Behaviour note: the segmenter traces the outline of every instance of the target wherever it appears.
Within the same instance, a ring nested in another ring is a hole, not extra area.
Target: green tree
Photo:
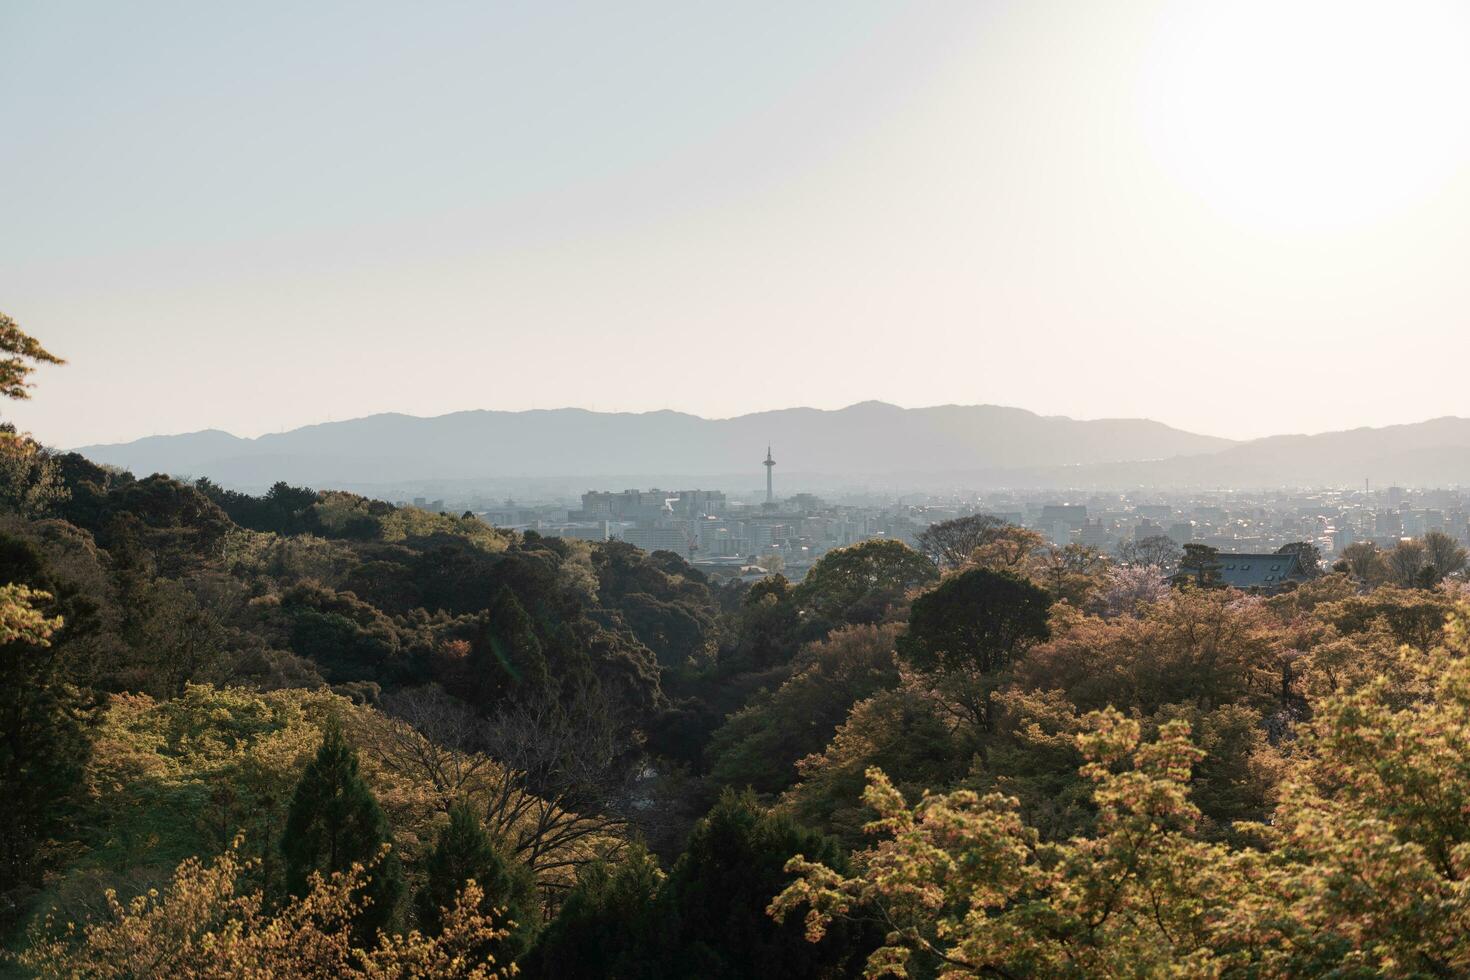
[[[797,761],[808,754],[821,753],[854,704],[898,683],[899,674],[893,648],[899,624],[852,625],[834,631],[821,641],[805,646],[794,663],[794,674],[772,693],[761,692],[714,733],[706,752],[714,780],[737,788],[749,786],[762,793],[779,792],[795,782]]]
[[[749,588],[735,617],[736,640],[732,649],[720,651],[721,669],[727,673],[764,670],[788,664],[795,654],[803,634],[804,621],[797,603],[792,601],[794,592],[785,578],[779,574],[759,580]]]
[[[367,783],[360,774],[357,754],[344,738],[339,722],[329,722],[319,752],[302,774],[291,803],[281,843],[285,864],[288,891],[299,897],[310,893],[312,875],[347,872],[355,862],[369,868],[360,897],[367,903],[356,924],[361,939],[370,940],[375,930],[391,927],[405,886],[397,855],[383,847],[391,841],[388,821]]]
[[[0,507],[28,518],[36,518],[52,513],[71,497],[65,484],[60,466],[52,454],[29,438],[16,435],[13,425],[0,423]]]
[[[78,788],[90,753],[89,703],[69,682],[51,639],[62,622],[41,612],[52,596],[13,583],[0,590],[0,828],[0,907],[17,904],[17,892],[35,883],[42,869],[36,860],[44,842],[57,832],[56,815]]]
[[[1370,676],[1357,689],[1329,694],[1300,728],[1268,822],[1247,826],[1248,846],[1200,840],[1199,769],[1210,764],[1184,716],[1167,722],[1148,740],[1139,721],[1111,709],[1086,715],[1074,740],[1097,815],[1091,832],[1048,843],[1021,820],[1015,798],[966,790],[927,796],[914,805],[877,768],[870,771],[866,800],[881,817],[869,825],[876,842],[853,860],[854,875],[802,858],[787,865],[801,876],[771,903],[774,917],[803,911],[809,939],[821,941],[829,924],[878,913],[886,928],[885,944],[868,961],[868,976],[911,976],[914,967],[946,977],[1463,977],[1470,971],[1470,893],[1465,866],[1470,857],[1470,771],[1462,748],[1470,739],[1470,618],[1461,606],[1444,629],[1446,645],[1429,652],[1397,650],[1398,670],[1418,696],[1405,700],[1387,675]],[[1244,719],[1222,719],[1221,742],[1238,741]]]
[[[62,620],[39,611],[52,597],[11,580],[0,594],[0,803],[0,906],[13,903],[13,890],[33,883],[40,870],[36,858],[43,842],[54,830],[54,815],[79,785],[90,749],[88,699],[73,686],[51,641]],[[9,507],[28,517],[42,512],[64,497],[56,465],[32,440],[18,436],[12,426],[0,427],[0,496]],[[12,318],[0,312],[0,396],[16,400],[29,398],[30,375],[40,364],[64,364],[23,331]]]
[[[908,589],[933,581],[939,576],[933,563],[901,541],[890,539],[874,539],[851,546],[830,551],[814,564],[796,591],[798,600],[821,615],[836,620],[871,621],[877,618],[889,604],[901,600]]]
[[[1184,544],[1184,555],[1178,564],[1178,570],[1174,579],[1177,584],[1192,584],[1201,588],[1210,588],[1219,584],[1221,564],[1218,557],[1219,553],[1217,548],[1197,543]]]
[[[631,844],[616,861],[599,860],[581,868],[556,917],[540,934],[534,947],[520,965],[524,975],[535,980],[654,980],[660,966],[655,957],[662,925],[656,900],[664,878],[656,861],[641,844]]]
[[[27,399],[32,385],[28,377],[41,364],[62,365],[64,361],[45,350],[38,341],[23,332],[11,317],[0,312],[0,391],[2,397],[12,399]]]
[[[496,846],[471,806],[461,801],[449,810],[450,823],[441,831],[435,848],[425,862],[426,881],[414,899],[420,928],[430,935],[437,935],[443,927],[445,911],[452,911],[467,882],[473,879],[483,891],[482,913],[491,914],[510,933],[489,950],[501,964],[515,961],[529,946],[539,921],[540,907],[534,875],[529,868]]]
[[[990,730],[989,694],[998,686],[1002,675],[1020,654],[1033,643],[1049,637],[1048,614],[1052,599],[1047,591],[1011,573],[975,568],[946,578],[940,585],[912,603],[908,632],[898,640],[899,655],[921,670],[943,674],[961,685],[953,690],[973,721],[983,730]]]
[[[955,724],[953,715],[934,697],[914,683],[884,691],[856,704],[823,751],[797,763],[801,781],[782,796],[782,808],[809,826],[819,827],[838,837],[844,847],[859,847],[864,840],[863,829],[873,813],[862,801],[866,769],[875,766],[900,775],[902,792],[916,798],[928,790],[950,787],[965,776],[982,743],[972,726]]]
[[[1277,549],[1276,555],[1296,555],[1298,559],[1302,570],[1308,578],[1314,579],[1322,575],[1322,558],[1319,550],[1316,545],[1310,542],[1304,541],[1289,543]]]
[[[714,808],[694,828],[685,851],[670,872],[658,896],[664,924],[674,942],[666,954],[666,976],[697,976],[707,978],[797,978],[838,976],[859,963],[871,947],[864,930],[847,928],[816,945],[806,944],[799,922],[777,925],[764,914],[768,902],[795,876],[784,869],[792,856],[822,854],[822,860],[846,868],[844,855],[832,840],[795,822],[790,817],[763,810],[752,794],[726,791]]]
[[[509,587],[503,585],[495,595],[488,610],[479,617],[471,643],[467,665],[470,671],[468,692],[471,701],[482,706],[493,704],[507,697],[512,690],[521,691],[521,697],[546,689],[551,680],[547,659],[531,618]]]

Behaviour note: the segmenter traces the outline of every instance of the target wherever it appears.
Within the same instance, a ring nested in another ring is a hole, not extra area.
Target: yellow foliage
[[[400,936],[380,936],[377,947],[366,949],[352,947],[350,924],[361,909],[362,865],[329,877],[313,876],[309,893],[271,911],[260,888],[248,888],[242,880],[251,863],[240,858],[238,842],[207,866],[196,857],[183,861],[166,889],[152,890],[124,904],[112,890],[107,893],[107,915],[103,921],[58,929],[53,919],[40,929],[19,962],[46,978],[86,977],[101,980],[148,977],[263,979],[311,977],[409,978],[454,978],[484,980],[515,975],[514,965],[498,966],[485,947],[509,933],[480,911],[484,893],[473,880],[467,883],[453,909],[447,911],[441,935],[429,938],[416,931]]]
[[[880,840],[855,858],[850,876],[799,857],[787,866],[799,876],[770,906],[777,919],[804,908],[809,938],[818,939],[834,918],[873,915],[886,925],[887,940],[868,962],[868,977],[906,976],[915,957],[927,960],[940,976],[1141,977],[1466,976],[1470,963],[1470,607],[1461,606],[1444,631],[1445,645],[1427,654],[1405,645],[1392,668],[1349,689],[1325,688],[1288,761],[1271,822],[1246,828],[1263,848],[1204,842],[1196,833],[1200,815],[1189,790],[1193,771],[1203,758],[1183,720],[1167,722],[1154,742],[1142,742],[1139,723],[1110,709],[1090,715],[1076,741],[1099,815],[1092,834],[1049,845],[1019,819],[1017,800],[967,791],[930,795],[911,808],[882,771],[870,769],[866,802],[880,817],[868,827]]]
[[[11,583],[0,587],[0,644],[21,641],[48,647],[52,635],[62,624],[61,617],[47,618],[36,608],[37,604],[49,601],[52,597],[46,592],[32,590],[28,586]]]

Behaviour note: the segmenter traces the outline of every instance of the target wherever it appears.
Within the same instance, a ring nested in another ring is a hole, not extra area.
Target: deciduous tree
[[[1424,536],[1425,557],[1427,565],[1432,568],[1437,582],[1466,570],[1467,552],[1455,539],[1440,531],[1431,531]]]

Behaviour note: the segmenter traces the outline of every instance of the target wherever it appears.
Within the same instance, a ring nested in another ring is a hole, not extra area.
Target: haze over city
[[[1470,4],[1445,0],[819,0],[791,2],[2,0],[0,16],[0,980],[855,980],[1396,979],[1470,976]]]
[[[0,13],[0,113],[10,137],[0,164],[0,282],[7,310],[70,363],[37,375],[48,396],[17,407],[12,418],[48,445],[77,446],[217,427],[243,437],[388,411],[428,416],[469,409],[679,410],[715,419],[802,405],[833,409],[875,398],[907,407],[990,404],[1079,418],[1149,418],[1192,433],[1238,439],[1465,415],[1465,228],[1470,226],[1470,61],[1462,57],[1470,10],[1456,3],[1202,2],[1130,3],[439,4],[425,11],[389,4],[10,3]]]

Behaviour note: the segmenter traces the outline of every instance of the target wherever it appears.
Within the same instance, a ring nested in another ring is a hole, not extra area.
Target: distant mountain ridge
[[[1086,479],[1104,484],[1248,487],[1313,486],[1357,487],[1364,484],[1433,487],[1470,485],[1470,418],[1443,417],[1416,423],[1337,431],[1311,435],[1277,435],[1245,442],[1220,451],[1163,461],[1090,467]]]
[[[678,412],[602,413],[573,408],[516,412],[471,411],[426,418],[390,413],[315,425],[247,440],[218,430],[144,438],[129,443],[80,447],[78,451],[95,460],[143,473],[207,476],[227,485],[258,487],[280,480],[319,486],[372,484],[398,480],[593,476],[617,474],[702,474],[757,473],[767,444],[772,445],[780,473],[800,472],[855,476],[948,472],[984,472],[1121,463],[1217,452],[1236,445],[1229,440],[1195,434],[1143,419],[1077,420],[988,405],[906,409],[880,402],[866,402],[831,411],[800,407],[713,420]]]
[[[842,478],[884,478],[888,485],[930,486],[1103,487],[1153,486],[1234,488],[1380,485],[1431,486],[1470,485],[1470,418],[1446,417],[1417,423],[1305,435],[1282,435],[1242,442],[1191,433],[1141,419],[1078,420],[989,405],[905,409],[877,401],[835,410],[795,408],[713,420],[679,412],[603,413],[574,408],[517,412],[471,411],[426,418],[391,413],[313,425],[247,440],[216,429],[78,449],[92,459],[143,473],[206,476],[227,485],[258,489],[278,480],[321,487],[363,486],[407,481],[614,477],[635,481],[675,474],[692,479],[750,473],[752,486],[763,481],[759,464],[768,443],[773,447],[779,476],[800,473]]]

